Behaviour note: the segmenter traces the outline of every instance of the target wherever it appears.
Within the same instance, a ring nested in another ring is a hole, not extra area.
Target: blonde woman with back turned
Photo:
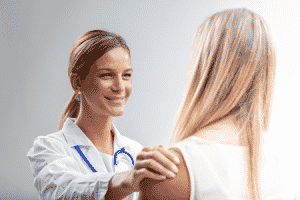
[[[146,179],[140,183],[142,190],[140,194],[140,199],[190,199],[197,200],[228,199],[232,200],[293,199],[293,194],[283,194],[282,189],[279,164],[274,156],[264,146],[263,133],[267,132],[270,121],[271,107],[273,95],[276,65],[275,51],[267,24],[260,16],[246,9],[229,9],[212,15],[205,20],[198,29],[193,42],[190,67],[190,73],[185,94],[182,102],[177,121],[169,149],[180,157],[179,171],[175,179],[160,181]]]

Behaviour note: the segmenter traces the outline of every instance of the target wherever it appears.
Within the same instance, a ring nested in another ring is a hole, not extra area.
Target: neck
[[[113,120],[112,116],[103,115],[99,115],[99,114],[85,108],[88,108],[88,106],[82,106],[82,104],[81,103],[80,111],[76,121],[76,124],[90,140],[95,146],[98,150],[104,153],[113,149],[113,138],[111,133],[112,125],[112,120]]]

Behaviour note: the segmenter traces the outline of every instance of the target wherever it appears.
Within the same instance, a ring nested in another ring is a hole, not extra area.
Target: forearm
[[[133,188],[129,186],[128,180],[130,171],[125,172],[119,173],[114,175],[109,182],[107,192],[105,196],[105,200],[107,200],[118,199],[116,200],[122,199],[134,192]]]

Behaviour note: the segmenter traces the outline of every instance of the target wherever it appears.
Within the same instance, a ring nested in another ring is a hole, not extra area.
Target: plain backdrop
[[[274,147],[274,152],[280,161],[287,169],[287,179],[293,175],[292,169],[299,164],[299,119],[300,108],[299,103],[300,70],[299,66],[300,48],[299,36],[300,32],[300,23],[299,4],[297,0],[284,1],[276,0],[229,0],[225,1],[215,0],[94,0],[87,1],[79,0],[34,0],[14,1],[0,0],[1,19],[0,58],[0,110],[1,143],[0,166],[0,199],[38,199],[37,192],[33,185],[33,178],[26,155],[32,145],[35,138],[40,135],[46,135],[57,131],[60,116],[66,104],[73,94],[67,74],[69,55],[73,44],[80,35],[92,29],[101,29],[117,33],[124,37],[130,47],[134,72],[133,77],[133,92],[126,106],[124,116],[114,119],[114,123],[122,134],[139,142],[145,146],[162,144],[166,147],[171,137],[187,76],[190,52],[193,38],[197,28],[205,18],[214,13],[229,8],[241,7],[251,9],[263,17],[269,25],[276,49],[277,55],[277,72],[273,111],[270,129],[267,135],[268,143]]]

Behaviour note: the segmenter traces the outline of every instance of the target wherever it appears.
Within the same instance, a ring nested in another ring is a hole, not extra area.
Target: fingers
[[[149,178],[157,180],[165,180],[166,178],[166,176],[160,175],[156,173],[152,172],[149,170],[145,168],[143,168],[141,169],[136,171],[136,175],[139,176],[141,176],[145,178]]]
[[[151,170],[145,169],[147,168],[136,169],[136,166],[134,169],[127,174],[126,182],[129,186],[131,188],[136,192],[140,191],[140,182],[145,179],[143,178],[148,178],[156,180],[160,180],[161,181],[166,179],[166,176],[161,175],[150,171]]]
[[[164,146],[161,145],[162,148],[159,148],[160,152],[162,153],[167,157],[169,157],[167,158],[173,162],[173,163],[178,164],[180,163],[180,161],[176,154],[170,153],[172,152],[166,149],[162,147]]]
[[[157,148],[156,146],[150,147],[144,147],[143,151],[149,152],[150,151],[154,151],[156,150],[161,152],[161,153],[175,164],[179,164],[180,162],[179,158],[175,155],[170,152],[170,151],[166,149],[160,144],[160,146],[159,144]]]
[[[137,158],[138,161],[154,161],[152,162],[159,164],[160,171],[156,170],[158,169],[151,168],[159,172],[164,175],[166,175],[167,172],[166,171],[170,170],[174,173],[178,173],[178,169],[176,165],[172,163],[169,159],[160,152],[158,151],[152,151],[148,152],[143,152],[138,155]],[[151,166],[146,166],[149,167],[153,167]],[[147,163],[143,162],[146,164],[149,164]],[[154,165],[158,166],[156,164]]]
[[[146,170],[152,173],[156,173],[154,174],[165,176],[169,178],[174,178],[176,175],[171,171],[170,171],[160,164],[153,159],[147,159],[145,160],[141,160],[137,161],[134,167],[135,167],[135,171],[136,170],[148,169]]]
[[[144,148],[142,153],[137,156],[137,159],[154,159],[159,163],[176,173],[178,172],[178,168],[177,168],[176,164],[179,164],[179,158],[177,158],[177,155],[175,155],[169,150],[164,149],[162,146],[163,145],[159,145],[162,147],[146,147]]]

